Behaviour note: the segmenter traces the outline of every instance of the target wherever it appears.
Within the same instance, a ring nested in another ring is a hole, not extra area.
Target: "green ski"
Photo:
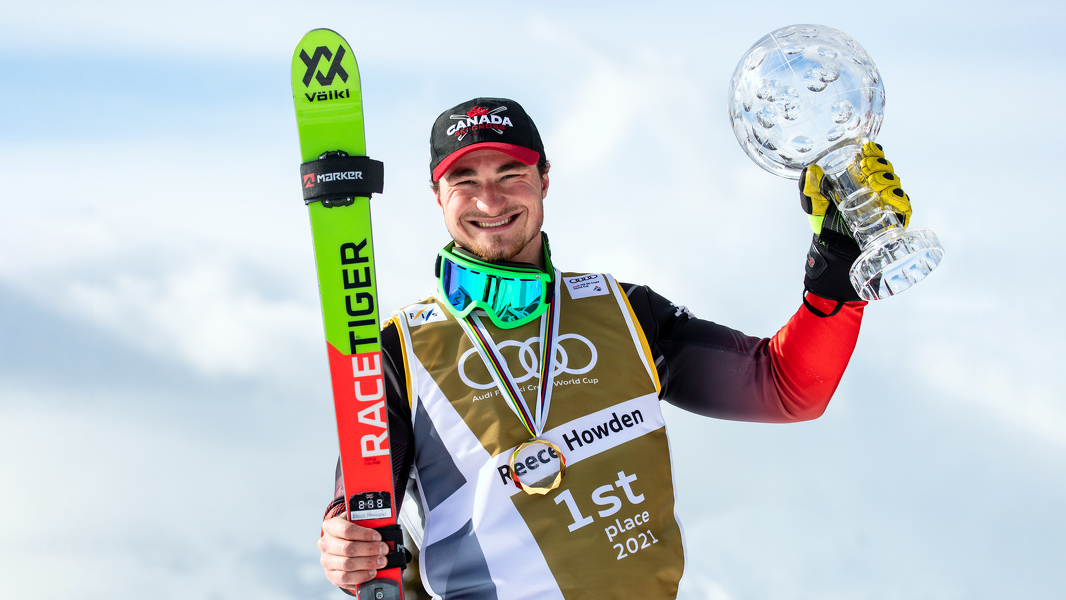
[[[301,180],[310,215],[339,439],[347,519],[378,530],[390,547],[389,562],[373,580],[357,587],[358,599],[389,600],[402,599],[401,568],[406,559],[395,508],[382,365],[369,195],[382,192],[383,172],[382,163],[366,158],[361,92],[357,62],[349,45],[340,35],[328,29],[315,29],[306,34],[296,47],[292,61],[292,85],[301,149]]]

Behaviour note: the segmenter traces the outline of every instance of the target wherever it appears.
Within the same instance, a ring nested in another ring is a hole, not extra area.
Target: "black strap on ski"
[[[392,550],[386,554],[387,564],[379,569],[385,569],[398,568],[405,569],[407,564],[412,561],[412,555],[403,545],[403,533],[400,524],[395,524],[381,527],[374,529],[379,532],[384,542],[389,543]]]
[[[300,168],[305,205],[321,200],[326,207],[351,204],[354,197],[369,197],[374,193],[383,193],[383,163],[364,156],[349,156],[342,151],[326,152],[317,160],[303,163]]]

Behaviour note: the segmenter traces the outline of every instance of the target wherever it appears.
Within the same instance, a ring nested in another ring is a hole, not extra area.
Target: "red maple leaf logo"
[[[479,106],[475,106],[467,113],[466,113],[468,117],[472,118],[488,114],[488,110],[484,108]]]

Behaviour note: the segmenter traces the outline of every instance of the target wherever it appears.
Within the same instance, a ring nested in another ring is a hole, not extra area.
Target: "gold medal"
[[[559,448],[553,443],[543,439],[535,438],[518,445],[510,457],[509,465],[512,478],[516,485],[528,494],[533,495],[545,495],[559,486],[565,474],[566,461]]]

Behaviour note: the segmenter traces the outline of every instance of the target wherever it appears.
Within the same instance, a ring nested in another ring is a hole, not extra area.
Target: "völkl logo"
[[[321,46],[316,48],[312,56],[308,56],[305,50],[301,50],[300,57],[307,68],[302,80],[305,87],[310,86],[313,77],[321,86],[328,86],[332,85],[335,77],[339,76],[342,82],[347,82],[348,76],[341,63],[345,55],[345,50],[343,46],[338,46],[336,53],[331,52],[328,47]],[[324,76],[318,69],[319,62],[324,57],[331,65]]]

